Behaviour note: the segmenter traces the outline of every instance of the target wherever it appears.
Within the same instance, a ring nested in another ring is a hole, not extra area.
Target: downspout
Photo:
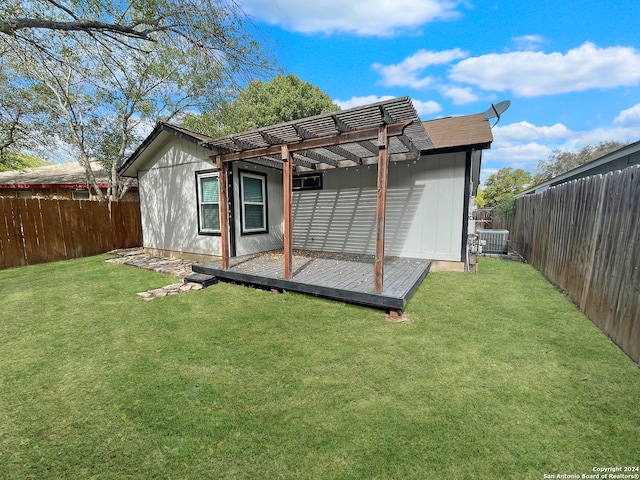
[[[469,272],[468,242],[469,205],[471,196],[471,167],[472,151],[466,151],[465,168],[464,190],[463,211],[463,216],[461,246],[461,259],[464,263],[465,272]]]

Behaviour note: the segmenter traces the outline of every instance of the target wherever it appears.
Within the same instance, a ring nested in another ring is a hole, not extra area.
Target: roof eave
[[[209,148],[203,144],[203,138],[198,138],[194,131],[194,135],[189,135],[185,130],[177,128],[169,124],[161,122],[158,122],[153,130],[134,152],[123,164],[118,170],[118,175],[124,177],[133,178],[137,178],[137,170],[133,173],[127,174],[127,170],[131,168],[144,152],[158,137],[163,132],[167,132],[191,142],[195,143],[205,148]]]
[[[466,145],[460,145],[444,147],[429,149],[421,151],[421,155],[430,155],[451,153],[472,151],[479,150],[486,150],[491,148],[492,142],[485,142],[483,143],[472,144]]]

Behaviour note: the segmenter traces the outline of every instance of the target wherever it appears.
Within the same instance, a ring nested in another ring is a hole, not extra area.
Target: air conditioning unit
[[[481,242],[484,240],[483,253],[508,253],[508,246],[509,232],[508,230],[492,229],[481,229],[476,231]]]

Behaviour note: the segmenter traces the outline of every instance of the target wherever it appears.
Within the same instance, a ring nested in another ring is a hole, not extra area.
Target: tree
[[[474,201],[476,208],[484,208],[486,203],[485,201],[485,197],[484,190],[479,187],[478,186],[477,193],[477,194]]]
[[[615,141],[604,141],[594,145],[589,145],[584,147],[577,151],[572,151],[555,149],[547,160],[540,160],[537,165],[536,174],[533,179],[534,184],[542,183],[583,164],[596,159],[620,148],[626,145]]]
[[[39,129],[45,122],[42,106],[37,102],[35,91],[31,85],[23,85],[21,89],[14,86],[16,79],[3,67],[0,71],[0,169],[15,169],[21,162],[17,160],[16,153],[23,149],[32,149],[37,146],[37,142],[32,132]],[[4,53],[0,51],[0,58]]]
[[[4,154],[0,163],[0,172],[12,170],[17,170],[48,165],[50,163],[37,156],[19,152],[7,151]]]
[[[227,135],[266,126],[339,110],[338,106],[334,104],[330,97],[318,87],[303,81],[298,77],[292,74],[284,75],[280,74],[267,82],[256,80],[250,82],[245,89],[241,90],[236,99],[224,102],[219,109],[208,111],[201,115],[186,115],[183,125],[187,128],[205,134],[216,137]]]
[[[486,207],[493,207],[510,198],[522,191],[532,182],[532,174],[522,169],[502,168],[496,173],[489,176],[485,182],[484,197]]]
[[[38,105],[46,118],[41,131],[32,130],[32,136],[38,136],[42,145],[59,139],[72,145],[79,162],[85,167],[89,180],[100,200],[120,200],[128,189],[127,181],[118,177],[117,170],[153,123],[179,117],[189,111],[209,109],[223,100],[238,82],[253,72],[262,72],[268,65],[262,60],[258,46],[246,33],[243,14],[235,2],[222,0],[141,0],[106,2],[99,0],[35,0],[28,2],[10,0],[0,5],[0,51],[4,85],[21,92],[31,92],[31,105]],[[98,187],[91,166],[91,160],[98,160],[111,172],[111,185],[105,197]]]

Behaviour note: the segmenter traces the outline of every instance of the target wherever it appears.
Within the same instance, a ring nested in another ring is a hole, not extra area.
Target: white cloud
[[[320,33],[329,34],[341,32],[362,36],[375,36],[382,37],[393,36],[402,30],[415,29],[429,22],[454,18],[460,16],[456,9],[461,2],[457,0],[347,0],[331,0],[311,1],[289,0],[239,0],[238,4],[248,15],[273,25],[277,25],[289,30],[304,33]]]
[[[639,140],[640,133],[637,126],[614,126],[581,131],[574,131],[559,123],[551,126],[537,126],[527,122],[520,122],[502,126],[498,125],[493,129],[494,139],[491,149],[483,152],[483,178],[486,178],[484,171],[492,169],[496,170],[503,167],[522,168],[535,173],[538,161],[547,159],[555,149],[574,151],[588,145],[594,145],[602,141],[613,140],[625,143]],[[630,110],[636,110],[634,105]]]
[[[434,51],[420,50],[396,64],[388,65],[383,65],[379,63],[373,63],[372,68],[380,73],[381,77],[380,84],[389,87],[397,86],[406,87],[417,89],[423,88],[434,84],[436,80],[430,75],[424,76],[424,70],[430,66],[450,63],[455,60],[466,57],[468,53],[458,48],[438,52]]]
[[[370,104],[395,98],[392,96],[383,96],[370,95],[364,96],[353,97],[347,100],[341,100],[337,99],[332,101],[342,109],[347,109]],[[424,101],[412,99],[412,102],[419,116],[429,115],[435,113],[440,112],[442,109],[441,105],[434,101]]]
[[[412,102],[419,116],[424,116],[433,114],[442,111],[442,106],[434,101],[423,101],[412,99]]]
[[[364,105],[366,105],[395,98],[396,97],[390,96],[383,96],[379,97],[374,95],[365,96],[353,97],[347,100],[339,100],[337,99],[333,100],[334,103],[344,110]]]
[[[439,87],[439,90],[442,95],[451,99],[455,105],[461,105],[471,103],[478,101],[481,98],[471,90],[471,88],[467,87],[445,86],[443,85]]]
[[[640,84],[640,52],[630,47],[616,47],[600,48],[589,41],[577,48],[570,50],[565,54],[556,52],[548,54],[543,52],[527,51],[513,52],[501,54],[490,54],[463,60],[450,69],[449,78],[458,82],[475,85],[485,90],[500,91],[511,90],[515,95],[526,97],[581,91],[597,88],[609,88],[623,86],[634,86]]]
[[[517,37],[513,37],[512,40],[516,46],[516,50],[523,50],[528,51],[537,50],[540,44],[544,43],[543,37],[539,35],[525,35]]]
[[[531,142],[527,143],[523,143],[513,144],[501,147],[495,150],[502,158],[508,158],[512,162],[536,162],[541,159],[547,158],[552,150],[548,146],[535,142]]]
[[[552,126],[536,126],[526,121],[522,121],[518,123],[514,123],[502,126],[496,126],[493,131],[495,137],[505,142],[515,142],[531,140],[556,140],[568,137],[571,132],[564,124],[557,123]]]
[[[613,123],[615,126],[626,127],[640,127],[640,103],[639,103],[627,109],[621,111],[619,115],[614,119]]]

